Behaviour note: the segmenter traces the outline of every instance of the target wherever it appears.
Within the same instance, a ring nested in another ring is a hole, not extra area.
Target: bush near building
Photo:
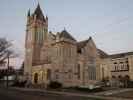
[[[62,87],[62,83],[61,83],[57,81],[52,81],[48,84],[48,88],[55,89],[63,88]]]

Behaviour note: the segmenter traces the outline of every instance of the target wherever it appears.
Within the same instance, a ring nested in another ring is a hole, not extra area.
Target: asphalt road
[[[0,100],[100,100],[98,99],[92,99],[81,97],[72,96],[66,95],[53,94],[40,92],[37,92],[33,91],[35,92],[31,91],[21,91],[5,88],[0,88]]]

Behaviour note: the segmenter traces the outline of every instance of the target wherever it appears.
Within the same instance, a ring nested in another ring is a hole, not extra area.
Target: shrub
[[[23,82],[16,81],[12,86],[17,87],[25,87],[25,85],[27,81],[23,81]]]
[[[91,89],[89,87],[85,86],[81,87],[79,86],[76,86],[72,87],[67,87],[63,89],[71,90],[75,90],[83,92],[92,93],[104,91],[102,87],[95,88]]]
[[[76,90],[86,92],[99,92],[104,90],[101,88],[96,88],[92,89],[79,87],[76,87]]]
[[[62,83],[61,83],[57,81],[52,81],[48,84],[48,88],[55,89],[62,88]]]

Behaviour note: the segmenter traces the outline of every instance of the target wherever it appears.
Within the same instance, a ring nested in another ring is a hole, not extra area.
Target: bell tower
[[[48,19],[47,15],[46,17],[44,16],[40,6],[39,3],[38,4],[34,12],[31,14],[30,10],[28,11],[27,16],[26,34],[25,47],[25,73],[31,74],[32,65],[33,66],[40,64],[40,55],[41,49],[45,40],[47,40],[48,28]]]

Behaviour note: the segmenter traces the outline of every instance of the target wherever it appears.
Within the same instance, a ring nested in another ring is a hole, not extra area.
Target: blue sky
[[[62,31],[65,27],[76,39],[80,41],[81,40],[88,39],[91,35],[94,40],[98,48],[99,48],[110,54],[115,53],[131,51],[133,51],[133,44],[132,46],[133,40],[133,0],[39,0],[42,10],[43,8],[44,15],[47,15],[49,18],[49,31],[58,32]],[[14,40],[13,41],[15,45],[13,46],[18,49],[16,50],[22,53],[24,49],[25,34],[26,26],[26,15],[29,8],[30,8],[32,13],[34,9],[35,9],[37,4],[37,0],[0,0],[0,36],[2,37],[6,37],[10,40]]]

